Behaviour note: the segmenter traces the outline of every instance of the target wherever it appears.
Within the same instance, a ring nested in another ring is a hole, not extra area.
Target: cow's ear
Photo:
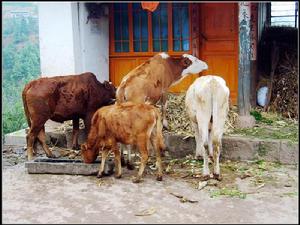
[[[186,57],[182,57],[181,62],[182,65],[186,68],[192,64],[192,61],[190,59]]]
[[[103,81],[105,82],[103,83],[105,88],[107,89],[111,89],[111,83],[107,81]]]

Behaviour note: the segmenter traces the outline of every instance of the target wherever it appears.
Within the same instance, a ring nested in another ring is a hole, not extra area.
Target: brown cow
[[[131,102],[141,103],[147,101],[152,102],[150,103],[155,104],[160,100],[162,105],[162,114],[164,127],[168,128],[166,117],[166,93],[168,88],[178,83],[189,74],[195,74],[209,68],[206,63],[193,56],[188,54],[184,54],[179,58],[170,57],[165,51],[154,56],[142,64],[131,71],[122,79],[121,83],[117,89],[116,96],[116,101],[119,102],[133,101]],[[132,168],[130,157],[131,148],[128,148],[128,168]]]
[[[78,143],[79,123],[81,117],[84,121],[86,134],[89,131],[91,119],[95,111],[100,107],[111,104],[113,99],[115,98],[115,87],[108,82],[100,83],[94,74],[89,72],[78,75],[59,76],[47,78],[39,78],[28,83],[24,88],[22,94],[24,109],[28,124],[30,129],[27,135],[27,152],[28,160],[33,159],[33,146],[36,136],[40,142],[48,157],[54,157],[45,142],[45,129],[44,125],[47,120],[50,119],[57,122],[63,122],[67,120],[73,120],[73,133],[72,144],[73,149],[79,149]]]
[[[133,181],[134,183],[139,182],[141,178],[149,156],[149,144],[151,143],[156,152],[156,166],[158,170],[157,180],[161,181],[162,177],[161,152],[164,148],[161,118],[159,110],[154,106],[149,104],[128,102],[102,107],[93,115],[91,129],[88,136],[87,143],[81,145],[83,160],[87,163],[91,163],[95,161],[100,150],[102,153],[101,165],[97,177],[102,177],[104,169],[105,161],[110,150],[114,151],[115,158],[115,162],[117,170],[116,177],[120,178],[122,173],[121,168],[121,158],[117,143],[135,145],[138,147],[141,158],[141,163],[137,177]]]

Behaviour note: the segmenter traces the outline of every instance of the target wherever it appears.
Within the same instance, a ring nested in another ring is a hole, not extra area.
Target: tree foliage
[[[3,18],[3,26],[2,67],[2,125],[4,134],[9,133],[24,128],[28,126],[24,114],[22,98],[22,91],[26,83],[27,83],[31,80],[36,79],[40,74],[40,62],[38,36],[38,20],[33,17],[18,17],[16,18]],[[36,5],[30,4],[22,4],[27,7],[29,6],[36,7]]]

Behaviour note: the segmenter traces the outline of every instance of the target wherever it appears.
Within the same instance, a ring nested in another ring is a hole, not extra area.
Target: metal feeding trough
[[[55,159],[43,157],[39,157],[32,161],[25,162],[25,166],[29,174],[60,174],[83,175],[95,175],[98,173],[101,161],[97,159],[94,163],[90,164],[85,163],[81,160],[61,159]],[[104,172],[107,176],[113,174],[114,170],[114,163],[112,159],[107,159],[105,163],[105,168]]]

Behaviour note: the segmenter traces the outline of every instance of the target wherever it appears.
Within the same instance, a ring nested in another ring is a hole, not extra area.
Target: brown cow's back
[[[36,80],[30,82],[24,89],[23,94],[27,107],[31,116],[37,111],[41,112],[43,107],[49,107],[49,111],[43,113],[49,114],[50,118],[55,121],[60,122],[67,120],[73,119],[73,117],[83,116],[84,113],[93,105],[95,101],[100,101],[100,95],[98,99],[90,99],[91,102],[89,102],[89,93],[94,92],[97,87],[93,86],[95,82],[95,76],[91,73],[84,73],[84,74],[68,76],[62,76],[46,78],[40,78]],[[95,106],[93,110],[97,110],[97,106]]]
[[[97,80],[95,75],[91,73],[84,73],[79,75],[72,75],[52,77],[46,77],[37,79],[30,82],[24,87],[22,94],[24,109],[28,124],[30,128],[27,138],[27,146],[30,153],[28,159],[32,158],[33,143],[36,137],[42,142],[43,147],[47,153],[47,157],[51,155],[50,151],[45,143],[45,132],[44,125],[47,120],[50,119],[57,122],[63,122],[67,120],[73,120],[73,138],[72,142],[73,148],[78,148],[79,117],[84,120],[86,133],[89,129],[92,116],[97,109],[105,105],[109,105],[115,97],[115,87],[106,81],[102,84]]]

